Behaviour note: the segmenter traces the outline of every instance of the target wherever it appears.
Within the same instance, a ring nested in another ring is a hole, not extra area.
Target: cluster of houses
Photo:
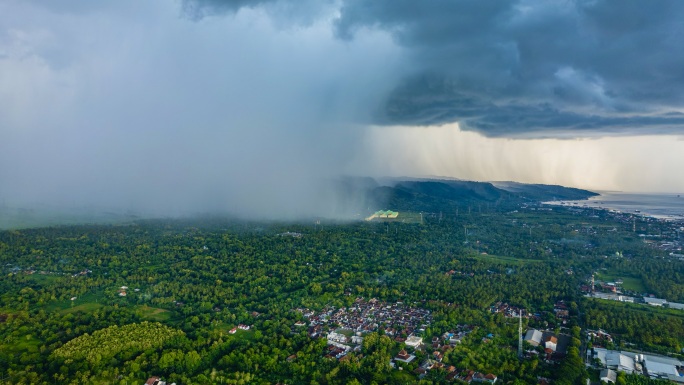
[[[497,376],[490,373],[486,374],[470,370],[459,370],[452,365],[447,366],[441,362],[443,356],[438,350],[433,353],[434,358],[428,358],[418,367],[414,371],[420,379],[424,378],[430,370],[438,369],[442,369],[447,372],[446,379],[450,381],[459,380],[466,383],[477,382],[481,382],[494,384],[497,380]],[[396,363],[410,363],[416,359],[415,355],[409,353],[405,350],[401,350],[393,360],[392,366],[396,367]]]
[[[451,365],[447,367],[440,362],[437,362],[433,360],[427,360],[419,367],[414,371],[418,376],[421,379],[426,376],[428,371],[435,369],[443,369],[447,372],[446,379],[450,381],[458,380],[467,383],[478,383],[476,382],[494,384],[498,379],[496,375],[490,373],[486,374],[470,370],[464,370],[462,371]]]
[[[518,318],[519,314],[523,318],[541,320],[541,314],[539,313],[530,314],[523,309],[503,302],[498,302],[491,306],[490,307],[490,312],[497,314],[502,314],[508,318]],[[569,306],[564,300],[560,300],[555,303],[553,311],[555,316],[566,323],[569,318]]]
[[[391,304],[374,299],[366,300],[362,298],[357,298],[352,305],[347,308],[328,307],[319,313],[306,309],[297,309],[307,320],[309,324],[309,335],[313,338],[323,335],[329,329],[335,327],[349,330],[356,333],[366,333],[383,330],[385,334],[390,336],[409,335],[415,332],[423,331],[432,321],[430,310],[410,307],[398,302]],[[301,328],[301,322],[294,325]]]
[[[458,325],[456,329],[445,333],[440,337],[433,337],[431,344],[432,352],[413,372],[421,379],[431,370],[436,369],[444,369],[447,373],[447,379],[451,381],[456,379],[467,382],[476,381],[495,383],[497,377],[492,374],[484,374],[466,370],[462,371],[457,370],[454,366],[447,366],[442,362],[445,354],[455,347],[455,345],[461,342],[464,337],[473,331],[473,327],[469,325]],[[393,359],[390,365],[396,367],[402,364],[409,364],[415,361],[417,356],[403,348]],[[413,348],[413,351],[423,349],[423,338],[414,335],[408,337],[405,342],[406,347]]]
[[[347,355],[347,353],[351,350],[351,346],[335,343],[328,342],[326,354],[323,356],[326,358],[334,358],[339,360],[343,360]]]
[[[239,330],[249,331],[251,328],[251,326],[249,325],[244,324],[240,324],[236,327],[232,328],[229,332],[229,334],[234,334]]]
[[[462,342],[463,338],[474,330],[473,326],[465,324],[462,325],[458,324],[455,330],[452,330],[443,334],[442,338],[444,339],[445,343],[449,343],[450,345],[454,345]]]
[[[569,319],[569,307],[565,301],[563,300],[559,300],[554,304],[554,308],[553,310],[556,317],[557,318],[563,321],[564,325]]]
[[[360,351],[363,341],[363,337],[358,332],[354,335],[347,336],[347,335],[333,331],[330,331],[326,337],[328,346],[328,350],[325,356],[327,358],[343,359],[350,351]],[[350,346],[354,344],[354,347]]]
[[[451,276],[457,275],[458,276],[465,276],[474,277],[475,273],[473,272],[467,272],[457,271],[452,269],[445,273],[446,275]]]
[[[482,373],[471,370],[459,370],[455,367],[451,365],[447,367],[442,363],[430,360],[427,360],[425,363],[415,370],[419,378],[425,377],[428,371],[433,369],[442,368],[447,372],[446,379],[449,381],[453,381],[458,380],[467,383],[487,383],[492,384],[496,383],[498,377],[491,373]]]
[[[127,286],[122,286],[118,289],[117,290],[118,296],[122,297],[126,297],[129,287]],[[135,288],[134,291],[136,292],[140,292],[140,290],[139,288]]]
[[[524,310],[518,307],[502,302],[498,302],[491,306],[490,305],[490,310],[492,313],[501,314],[508,318],[513,318],[513,317],[517,318],[522,312],[522,318],[527,318],[530,316]]]
[[[82,276],[86,276],[87,274],[92,273],[92,271],[88,269],[84,269],[83,271],[76,273],[71,276],[75,277]],[[41,271],[40,274],[47,274],[47,272]]]
[[[665,379],[679,383],[684,383],[684,363],[676,358],[656,355],[627,352],[594,347],[587,350],[587,359],[597,367],[602,369],[601,374],[601,380],[611,383],[615,383],[617,372],[624,372],[628,374],[637,373],[656,379]]]
[[[542,347],[547,359],[556,359],[561,358],[566,355],[568,347],[572,338],[570,335],[562,334],[557,334],[552,331],[542,331],[535,329],[529,329],[526,333],[524,340],[529,344],[535,347]],[[534,354],[537,352],[528,352]]]
[[[596,330],[587,330],[587,338],[591,341],[593,346],[601,347],[605,347],[607,343],[612,343],[613,339],[610,334],[600,329]]]

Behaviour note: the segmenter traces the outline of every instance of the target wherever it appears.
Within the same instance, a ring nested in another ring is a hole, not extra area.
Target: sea
[[[585,207],[602,209],[625,213],[638,214],[661,219],[672,220],[684,220],[684,193],[680,194],[672,193],[634,193],[612,192],[597,192],[601,194],[587,200],[571,201],[560,201],[546,202],[547,204],[577,207]]]

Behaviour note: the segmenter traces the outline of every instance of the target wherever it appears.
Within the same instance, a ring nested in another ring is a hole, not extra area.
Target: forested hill
[[[507,181],[505,182],[491,182],[497,188],[505,190],[523,198],[539,201],[564,200],[580,200],[587,199],[594,196],[598,196],[598,193],[580,189],[565,187],[557,185],[533,184],[526,184]]]
[[[518,205],[524,202],[539,202],[555,200],[580,200],[599,195],[590,191],[554,185],[526,184],[511,182],[498,182],[494,183],[454,180],[439,180],[414,180],[396,181],[390,185],[368,187],[368,200],[378,207],[389,207],[399,210],[426,211],[437,211],[486,205],[490,207],[506,207]]]

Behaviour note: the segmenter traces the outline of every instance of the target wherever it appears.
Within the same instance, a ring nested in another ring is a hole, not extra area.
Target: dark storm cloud
[[[684,104],[684,25],[684,3],[679,1],[496,1],[465,0],[457,1],[380,0],[376,1],[342,0],[338,16],[333,27],[338,38],[352,42],[359,31],[374,29],[386,31],[407,53],[403,77],[397,78],[394,92],[377,102],[379,111],[373,123],[428,125],[461,122],[467,128],[498,136],[535,136],[539,133],[566,135],[570,130],[584,136],[587,132],[609,133],[681,133],[684,129],[682,117],[671,112],[681,111]],[[282,0],[241,2],[199,0],[185,2],[186,8],[210,11],[235,11],[242,7],[256,7],[287,3]]]
[[[627,1],[592,1],[500,2],[466,1],[451,2],[377,1],[371,2],[346,0],[336,30],[342,38],[351,39],[359,28],[380,28],[391,32],[397,43],[412,50],[411,62],[416,75],[402,81],[387,100],[383,123],[403,123],[423,125],[462,122],[466,127],[491,135],[532,135],[542,131],[551,135],[554,130],[562,132],[645,133],[683,132],[684,116],[668,112],[680,110],[684,104],[684,51],[680,43],[684,40],[684,3],[672,1],[647,2]]]
[[[375,145],[402,131],[368,125],[438,125],[458,121],[463,128],[501,137],[578,137],[648,133],[681,133],[684,102],[683,2],[466,1],[246,0],[230,1],[182,0],[178,2],[122,0],[112,2],[28,0],[0,0],[0,200],[14,204],[47,203],[75,207],[88,206],[127,209],[161,215],[215,210],[274,218],[329,214],[355,215],[367,205],[337,199],[338,192],[323,181],[344,174],[382,174],[393,166],[390,155],[406,153],[399,148],[377,149]],[[420,156],[411,160],[417,173],[433,176],[436,169],[457,177],[457,171],[434,167],[440,161],[428,131],[413,126],[422,136],[411,137],[410,147],[425,139]],[[468,173],[484,180],[500,163]],[[443,140],[475,140],[476,134],[456,135]],[[662,164],[677,165],[676,157]],[[379,129],[385,137],[371,135]]]
[[[425,125],[438,125],[458,121],[463,128],[485,133],[489,136],[515,136],[558,137],[564,134],[592,136],[598,134],[638,134],[647,129],[649,134],[664,134],[681,131],[684,126],[684,114],[677,112],[667,112],[646,114],[632,113],[627,110],[601,114],[574,112],[570,110],[562,110],[550,102],[526,103],[520,99],[507,101],[497,104],[475,92],[467,93],[442,76],[424,75],[407,80],[403,86],[397,88],[391,95],[384,114],[377,118],[384,124]]]

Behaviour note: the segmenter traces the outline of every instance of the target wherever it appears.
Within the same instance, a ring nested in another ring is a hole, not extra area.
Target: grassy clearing
[[[104,303],[106,299],[101,292],[92,292],[80,296],[76,296],[76,300],[72,301],[70,299],[53,301],[45,305],[43,308],[46,312],[60,311],[58,312],[68,313],[80,310],[85,311],[93,311],[103,306],[102,303]]]
[[[37,339],[30,335],[23,335],[25,336],[18,337],[12,341],[8,343],[4,344],[0,344],[0,350],[16,354],[20,354],[25,352],[32,353],[38,352],[41,345],[41,341]]]
[[[36,282],[42,286],[46,286],[50,285],[55,282],[60,281],[58,280],[72,279],[71,275],[43,274],[36,273],[26,276],[32,280]]]
[[[223,323],[220,323],[214,326],[213,326],[212,330],[219,331],[223,333],[223,338],[225,341],[232,340],[242,340],[253,341],[255,338],[254,329],[247,330],[247,331],[239,329],[238,328],[235,334],[230,334],[229,331],[235,326],[230,326]]]
[[[163,322],[171,320],[173,316],[172,312],[168,310],[160,308],[150,307],[146,305],[140,305],[135,307],[135,310],[140,313],[143,318],[147,320],[159,322]]]
[[[85,303],[71,307],[67,309],[62,310],[63,315],[64,314],[73,313],[80,311],[85,312],[93,312],[99,309],[104,306],[102,304],[89,302]]]
[[[602,272],[596,275],[596,279],[603,281],[613,282],[619,279],[623,280],[622,287],[626,290],[642,293],[646,291],[645,285],[641,279],[636,277],[630,276],[621,275],[616,273],[610,272]]]

